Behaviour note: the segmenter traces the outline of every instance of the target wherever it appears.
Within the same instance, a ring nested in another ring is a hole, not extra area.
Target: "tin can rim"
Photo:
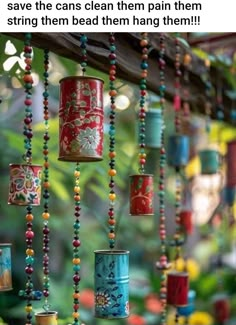
[[[169,271],[167,275],[170,276],[168,275],[179,276],[188,276],[188,272],[180,271],[182,272],[176,271],[170,271],[170,273]]]
[[[0,248],[4,246],[12,246],[12,243],[0,243]]]
[[[109,249],[111,250],[104,249],[102,250],[95,250],[94,253],[97,254],[115,255],[124,254],[122,255],[126,254],[128,254],[131,252],[127,250],[115,250]]]
[[[66,77],[65,77],[59,80],[59,84],[60,83],[68,79],[68,80],[70,79],[74,80],[73,79],[77,80],[75,79],[80,80],[93,79],[101,81],[104,83],[104,80],[102,78],[91,76],[68,76]]]
[[[56,315],[59,313],[56,311],[44,311],[40,312],[36,312],[35,315],[36,316],[40,316],[44,317],[45,316]]]
[[[129,177],[143,176],[147,177],[148,176],[152,177],[155,175],[151,174],[132,174],[134,175],[129,175]]]
[[[10,163],[9,166],[22,166],[37,167],[41,167],[42,169],[42,165],[38,164],[34,164],[20,163]]]

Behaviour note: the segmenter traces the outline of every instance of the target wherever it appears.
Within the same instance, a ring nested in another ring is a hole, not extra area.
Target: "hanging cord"
[[[212,85],[210,77],[210,67],[211,63],[209,59],[206,59],[205,62],[206,71],[205,90],[205,112],[206,118],[205,129],[207,134],[211,133],[210,132],[211,124],[212,104]]]
[[[80,47],[82,56],[81,59],[81,65],[80,63],[82,70],[82,75],[84,76],[86,72],[87,64],[87,42],[88,40],[86,35],[85,34],[81,34],[80,39]]]
[[[148,62],[148,34],[146,33],[141,33],[141,36],[140,45],[142,49],[141,62],[141,77],[139,85],[140,90],[139,111],[139,167],[140,165],[139,170],[140,174],[144,174],[145,172],[146,155],[145,150],[145,116],[146,118],[145,108],[147,92],[147,88]]]
[[[45,130],[43,138],[43,155],[44,159],[43,172],[43,204],[44,210],[42,214],[43,222],[43,275],[44,273],[43,282],[43,295],[45,299],[43,307],[45,311],[49,310],[50,306],[48,302],[48,298],[50,294],[49,287],[50,289],[50,280],[49,273],[50,275],[49,264],[49,254],[48,256],[50,250],[49,246],[50,238],[50,230],[48,221],[50,217],[49,208],[49,202],[50,194],[49,190],[50,186],[49,177],[49,149],[48,144],[50,139],[49,130],[49,103],[48,101],[49,97],[48,82],[49,56],[49,52],[46,48],[44,51],[44,71],[43,75],[44,79],[43,105],[44,109],[44,124]]]
[[[110,51],[109,56],[109,61],[110,65],[109,70],[109,89],[110,103],[109,126],[109,166],[108,175],[110,176],[109,189],[110,187],[109,198],[108,222],[109,230],[108,238],[109,240],[109,246],[112,250],[115,245],[115,236],[116,238],[115,229],[115,224],[116,224],[114,207],[116,198],[114,187],[115,187],[115,182],[114,178],[117,172],[115,168],[116,167],[115,162],[116,153],[115,150],[115,132],[116,134],[115,119],[116,114],[115,109],[116,107],[115,102],[115,98],[117,94],[117,91],[115,87],[116,73],[116,56],[115,52],[116,50],[114,33],[109,33],[109,47]]]
[[[24,83],[25,93],[26,93],[24,102],[25,106],[25,110],[24,127],[23,135],[25,136],[24,143],[25,154],[23,156],[24,160],[30,165],[32,161],[32,147],[31,142],[33,135],[31,124],[32,122],[32,111],[31,107],[32,103],[32,89],[33,79],[31,73],[32,54],[31,39],[31,33],[26,33],[24,37],[24,44],[25,70],[23,79]],[[34,236],[33,225],[33,221],[34,217],[32,213],[32,206],[28,205],[26,208],[26,230],[25,234],[26,248],[26,256],[25,260],[26,264],[25,271],[27,278],[25,290],[20,290],[19,295],[22,298],[26,300],[25,313],[26,311],[26,325],[32,324],[32,311],[33,309],[32,304],[32,300],[37,299],[34,295],[34,288],[33,284],[32,277],[34,270],[33,266],[34,264],[34,257],[33,240]]]
[[[159,198],[159,231],[161,255],[160,254],[159,260],[156,264],[157,269],[161,271],[161,280],[160,295],[160,299],[162,306],[160,325],[166,325],[166,310],[167,306],[166,293],[166,270],[169,269],[170,265],[168,261],[166,249],[166,228],[165,223],[166,219],[165,214],[165,177],[166,155],[164,133],[165,128],[164,121],[165,97],[166,86],[165,85],[165,68],[166,64],[165,59],[165,38],[163,33],[161,33],[159,42],[160,46],[158,63],[159,67],[159,73],[160,83],[159,87],[160,105],[163,118],[162,119],[163,121],[161,137],[161,143],[159,165],[159,190],[158,194]]]

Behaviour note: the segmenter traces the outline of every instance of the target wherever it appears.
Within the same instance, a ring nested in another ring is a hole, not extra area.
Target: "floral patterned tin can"
[[[60,97],[59,120],[59,160],[63,161],[82,162],[89,162],[102,160],[103,148],[103,122],[104,118],[103,105],[103,80],[95,77],[79,76],[73,76],[71,77],[67,77],[60,80]]]
[[[93,253],[95,253],[95,317],[98,318],[110,319],[125,318],[129,316],[129,251],[123,250],[97,250]]]
[[[140,174],[136,175],[131,175],[130,178],[130,214],[138,216],[139,215],[153,215],[154,213],[153,200],[154,194],[153,175],[149,174]]]
[[[10,182],[9,189],[8,204],[24,206],[28,205],[32,205],[36,206],[40,205],[41,193],[41,186],[42,166],[37,165],[25,164],[10,164]]]
[[[35,314],[36,325],[57,325],[57,323],[58,313],[55,311],[46,311],[42,312],[39,312]]]
[[[167,276],[167,304],[179,307],[180,306],[186,306],[188,303],[188,294],[189,288],[188,273],[186,272],[179,272],[175,271],[173,272],[169,272]]]
[[[11,263],[11,244],[9,243],[3,243],[1,244],[0,245],[0,291],[8,291],[12,289],[12,282]]]

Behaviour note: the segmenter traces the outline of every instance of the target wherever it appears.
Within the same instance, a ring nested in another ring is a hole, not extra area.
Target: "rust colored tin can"
[[[102,160],[103,148],[103,122],[104,118],[103,105],[103,80],[95,77],[79,76],[73,76],[71,77],[67,77],[60,80],[60,97],[59,120],[59,160],[65,161],[82,162],[89,162]]]
[[[141,174],[137,175],[131,175],[130,178],[130,214],[133,215],[153,215],[154,213],[153,200],[154,195],[153,191],[153,175],[149,174]]]
[[[35,314],[36,324],[37,325],[57,325],[57,323],[58,313],[55,311],[46,311],[44,312],[39,312]]]
[[[236,145],[236,140],[234,140],[227,143],[226,165],[227,166],[226,175],[226,185],[230,187],[232,187],[236,185]]]
[[[188,303],[188,294],[189,288],[188,273],[186,272],[178,272],[174,271],[176,272],[169,272],[167,276],[167,304],[175,306],[186,306]]]
[[[42,166],[37,165],[25,164],[10,164],[10,178],[9,191],[8,204],[24,206],[28,205],[32,205],[36,206],[40,205],[41,193],[41,184]]]
[[[9,243],[3,243],[1,244],[0,245],[0,291],[7,291],[12,289],[12,283],[11,264],[11,244]]]
[[[180,212],[179,217],[179,223],[184,229],[187,233],[187,234],[191,234],[193,230],[192,213],[192,211],[188,210],[184,210]]]
[[[218,294],[213,297],[213,303],[214,315],[217,322],[218,323],[223,324],[229,319],[230,315],[230,303],[229,298],[226,294],[222,293],[223,294]]]

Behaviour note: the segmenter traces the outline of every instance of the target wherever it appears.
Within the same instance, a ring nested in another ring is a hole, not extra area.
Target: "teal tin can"
[[[145,121],[145,143],[146,147],[153,148],[161,148],[161,142],[163,126],[163,120],[162,113],[160,109],[150,109],[146,112]]]
[[[204,175],[214,174],[218,172],[219,168],[219,163],[220,161],[219,156],[219,152],[216,150],[210,149],[200,150],[199,154],[201,169],[201,174]]]
[[[112,319],[125,318],[129,316],[129,251],[123,250],[95,250],[95,273],[94,277],[95,283],[95,318]]]
[[[195,302],[196,292],[193,290],[189,290],[188,295],[188,304],[185,306],[183,306],[177,307],[177,311],[178,315],[188,317],[195,311]]]
[[[180,135],[176,134],[178,135],[173,135],[169,136],[168,141],[167,154],[168,164],[171,166],[180,168],[186,166],[189,160],[189,137],[184,135]]]
[[[0,245],[0,291],[8,291],[12,289],[12,281],[11,262],[11,244],[9,243],[3,243],[1,244]]]
[[[224,202],[230,206],[234,206],[233,205],[235,201],[235,194],[236,190],[235,187],[231,187],[227,186],[224,189],[223,193],[224,201]]]

